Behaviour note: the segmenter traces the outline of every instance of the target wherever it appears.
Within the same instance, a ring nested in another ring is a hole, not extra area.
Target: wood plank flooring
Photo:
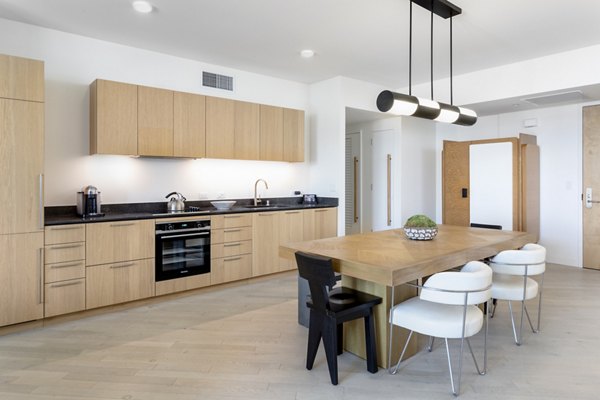
[[[330,384],[322,345],[312,371],[304,369],[307,330],[296,323],[296,274],[290,273],[248,284],[200,292],[164,302],[58,324],[0,337],[0,400],[53,400],[62,399],[181,400],[204,399],[229,400],[252,399],[302,400],[331,399],[451,399],[443,340],[437,340],[432,353],[421,352],[407,362],[395,377],[382,370],[375,374],[368,373],[364,361],[347,352],[339,357],[339,386]],[[525,333],[522,347],[514,346],[506,302],[500,304],[490,325],[488,375],[476,376],[472,362],[465,354],[461,399],[598,399],[600,368],[600,295],[600,272],[551,265],[546,273],[541,334]],[[481,354],[483,337],[479,335],[472,340],[477,354]],[[536,309],[533,302],[529,309],[533,314]]]

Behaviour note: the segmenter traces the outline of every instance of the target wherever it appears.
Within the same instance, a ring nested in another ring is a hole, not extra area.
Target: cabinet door
[[[284,108],[283,111],[283,157],[284,161],[295,162],[300,162],[304,161],[304,111]]]
[[[136,85],[102,80],[97,80],[91,84],[90,93],[90,154],[109,154],[138,155],[138,139],[137,135],[138,89]]]
[[[279,107],[260,105],[260,152],[259,154],[260,160],[283,161],[283,109]]]
[[[254,103],[235,101],[235,127],[234,150],[234,159],[259,160],[259,141],[260,119],[260,106]]]
[[[253,251],[252,276],[256,276],[279,272],[279,212],[269,212],[267,213],[257,213],[253,214]]]
[[[150,297],[154,295],[155,282],[154,281],[154,271],[155,267],[153,258],[144,260],[128,261],[119,263],[87,267],[86,276],[86,308],[88,309],[110,305]]]
[[[173,92],[169,90],[140,86],[138,86],[138,151],[139,155],[152,156],[173,156]]]
[[[288,243],[300,242],[304,240],[304,223],[303,212],[299,210],[289,211],[280,212],[279,219],[280,224],[279,231],[279,241],[280,245],[284,245]],[[280,258],[280,271],[287,270],[296,268],[295,260],[292,260],[284,258]]]
[[[0,234],[32,232],[43,230],[43,202],[42,177],[44,160],[44,103],[39,103],[4,99],[0,99],[0,188],[0,205]]]
[[[43,317],[43,260],[42,253],[44,232],[37,233],[6,235],[0,235],[0,326],[38,319]]]
[[[39,102],[44,102],[44,63],[41,61],[6,55],[0,55],[0,98],[14,99]]]
[[[85,241],[85,224],[74,224],[72,225],[63,225],[49,226],[45,227],[45,245],[66,243],[81,242]]]
[[[120,221],[86,224],[86,265],[90,265],[103,264],[154,257],[155,251],[154,245],[155,235],[155,225],[154,220],[145,220],[141,221]]]
[[[173,155],[176,157],[187,157],[202,158],[206,156],[205,143],[206,139],[205,130],[205,96],[187,93],[174,92],[174,144]]]
[[[233,100],[213,97],[206,97],[206,157],[211,158],[219,158],[230,159],[234,158],[234,130],[235,104]]]
[[[45,286],[45,306],[44,316],[48,317],[80,311],[85,309],[85,279],[82,278],[47,284]]]
[[[326,208],[322,209],[318,209],[314,210],[314,217],[315,239],[320,239],[337,236],[337,208]]]
[[[245,255],[240,255],[216,259],[212,261],[211,270],[211,284],[216,284],[250,278],[252,275],[252,254],[243,254]]]

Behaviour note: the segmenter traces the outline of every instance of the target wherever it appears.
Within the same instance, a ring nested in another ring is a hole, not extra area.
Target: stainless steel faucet
[[[257,189],[258,183],[262,181],[264,184],[266,189],[268,189],[268,185],[266,181],[262,179],[257,179],[254,186],[254,206],[258,206],[262,201],[257,194]]]

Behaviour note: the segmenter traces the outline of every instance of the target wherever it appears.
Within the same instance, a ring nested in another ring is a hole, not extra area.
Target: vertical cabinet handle
[[[40,248],[39,251],[39,276],[38,297],[38,304],[42,304],[43,303],[43,299],[44,277],[44,248]]]
[[[43,174],[39,174],[38,179],[38,186],[39,184],[38,191],[39,189],[38,202],[39,223],[38,227],[41,229],[44,229],[44,195],[43,197],[44,189],[44,176]]]
[[[387,154],[387,226],[391,226],[392,221],[391,214],[391,162],[392,159],[391,154]]]
[[[358,193],[357,194],[358,186],[358,162],[359,162],[357,157],[354,157],[354,169],[353,190],[353,195],[354,223],[358,223],[358,211],[357,207]]]

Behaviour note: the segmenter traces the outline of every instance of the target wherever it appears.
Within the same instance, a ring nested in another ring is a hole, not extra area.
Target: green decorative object
[[[437,225],[433,220],[428,217],[424,215],[414,215],[409,218],[406,222],[403,228],[406,236],[410,239],[415,240],[432,240],[436,236],[438,232]]]

